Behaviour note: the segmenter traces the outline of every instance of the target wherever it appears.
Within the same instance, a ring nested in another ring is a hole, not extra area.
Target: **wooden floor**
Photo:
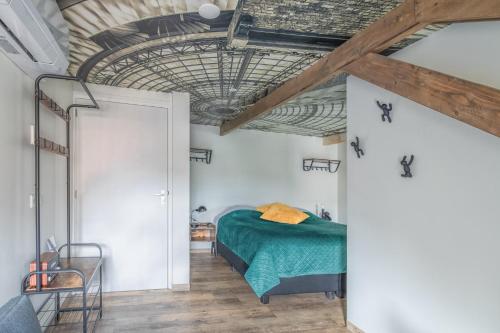
[[[192,277],[191,292],[176,292],[164,290],[132,292],[110,293],[104,295],[104,316],[97,326],[97,332],[257,332],[319,332],[346,333],[344,317],[345,309],[345,300],[329,300],[322,294],[311,294],[270,297],[270,304],[262,305],[241,276],[237,272],[233,272],[222,257],[213,258],[209,253],[193,253],[191,261],[192,265],[191,273]]]

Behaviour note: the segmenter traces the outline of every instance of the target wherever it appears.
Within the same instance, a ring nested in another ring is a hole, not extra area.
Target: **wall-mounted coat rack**
[[[36,145],[40,147],[40,149],[67,157],[69,156],[69,149],[66,147],[59,144],[53,142],[53,141],[40,137],[38,141],[36,141]]]
[[[303,159],[303,171],[310,171],[314,170],[323,171],[327,171],[331,173],[335,173],[338,169],[341,161],[339,160],[320,159],[312,158],[305,158],[307,159]]]
[[[26,295],[39,294],[50,294],[38,312],[45,314],[39,320],[44,331],[59,324],[60,315],[66,312],[78,312],[77,317],[81,318],[82,332],[87,333],[102,316],[102,249],[98,244],[88,243],[72,243],[71,236],[71,218],[72,214],[71,203],[71,180],[70,139],[71,135],[70,111],[75,108],[90,108],[99,109],[98,105],[82,79],[70,76],[53,74],[41,74],[35,81],[35,123],[32,127],[30,142],[34,145],[35,157],[35,254],[34,267],[21,281],[21,293]],[[41,149],[66,157],[66,232],[67,242],[58,249],[56,254],[58,270],[42,269],[41,220]],[[78,82],[91,100],[91,104],[71,104],[65,110],[39,88],[42,80],[60,80]],[[66,146],[60,145],[40,136],[41,119],[40,115],[41,105],[65,121],[66,127]],[[71,250],[75,247],[84,247],[93,248],[100,255],[84,257],[73,256]],[[44,282],[44,276],[52,275],[54,279]],[[66,259],[61,255],[66,249]]]
[[[206,162],[204,163],[209,164],[211,163],[212,155],[212,150],[207,149],[191,148],[190,149],[190,161],[201,162]]]
[[[69,120],[69,113],[61,107],[51,98],[42,91],[40,89],[39,94],[39,99],[41,104],[61,118],[66,122],[70,121]]]
[[[42,137],[41,136],[35,137],[36,130],[34,124],[31,128],[31,144],[35,145],[42,150],[60,155],[67,157],[69,156],[69,148]],[[42,90],[38,90],[37,96],[35,96],[40,105],[42,105],[46,107],[48,111],[50,111],[65,121],[67,127],[70,119],[69,112],[61,107],[50,97]]]

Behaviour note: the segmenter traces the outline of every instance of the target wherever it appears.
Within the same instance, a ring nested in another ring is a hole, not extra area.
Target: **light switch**
[[[35,198],[34,194],[30,194],[29,197],[29,208],[34,208],[35,202]]]
[[[30,143],[31,145],[35,145],[35,127],[34,125],[30,125]]]

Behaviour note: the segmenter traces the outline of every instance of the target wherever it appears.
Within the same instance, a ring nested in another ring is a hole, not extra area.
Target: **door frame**
[[[173,115],[172,110],[173,98],[171,93],[147,91],[133,89],[92,84],[87,84],[97,102],[110,102],[154,107],[164,109],[167,114],[166,120],[167,158],[167,175],[166,184],[167,196],[165,208],[167,211],[167,235],[166,239],[167,243],[167,287],[172,290],[173,272],[173,191],[172,187],[173,183]],[[70,153],[71,169],[71,204],[72,210],[71,215],[72,241],[77,236],[75,233],[75,227],[78,222],[75,212],[77,197],[75,194],[75,181],[78,170],[78,162],[75,158],[75,144],[77,139],[76,126],[78,112],[99,112],[99,110],[90,110],[76,108],[70,120],[70,139],[71,149]],[[82,89],[74,89],[73,102],[77,100],[89,100],[88,96]]]

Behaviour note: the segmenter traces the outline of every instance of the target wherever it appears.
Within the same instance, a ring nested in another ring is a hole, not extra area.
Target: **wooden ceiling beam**
[[[220,135],[224,135],[269,112],[275,108],[320,85],[332,79],[337,75],[345,70],[343,68],[369,53],[382,51],[428,25],[435,23],[500,19],[500,0],[408,0],[354,36],[345,43],[316,62],[297,76],[287,81],[279,87],[231,120],[225,121],[220,128]]]
[[[500,138],[500,90],[461,79],[387,57],[371,53],[344,68],[347,72],[364,80],[439,112],[494,135]]]
[[[299,75],[287,81],[269,94],[259,100],[253,105],[233,119],[222,123],[220,130],[220,135],[224,135],[234,130],[294,98],[332,79],[341,72],[342,67],[369,52],[386,49],[389,43],[395,43],[423,28],[416,23],[414,0],[409,0],[387,14],[364,30],[354,36],[349,40],[333,51],[316,62]]]
[[[340,133],[342,134],[337,134],[329,136],[323,137],[323,145],[332,145],[341,143],[346,141],[346,133]]]
[[[415,0],[415,14],[418,22],[426,23],[430,24],[435,23],[469,22],[472,21],[498,20],[500,17],[500,1],[496,0]]]

